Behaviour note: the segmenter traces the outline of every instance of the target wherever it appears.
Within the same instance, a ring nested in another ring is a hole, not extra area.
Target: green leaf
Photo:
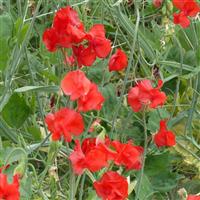
[[[8,44],[7,39],[3,38],[0,38],[0,71],[4,70],[6,68],[8,60],[9,60],[10,52],[10,50]]]
[[[153,111],[149,113],[149,117],[147,126],[148,130],[149,130],[153,133],[155,133],[159,128],[159,123],[161,119],[166,119],[170,117],[169,111],[168,113],[165,109],[162,108],[162,109],[153,110]]]
[[[11,18],[9,14],[4,14],[0,16],[0,38],[7,38],[11,36],[13,28],[13,23]]]
[[[138,196],[139,200],[146,200],[150,198],[148,197],[151,197],[153,193],[153,189],[149,180],[147,176],[145,174],[142,176],[141,185],[140,192]],[[136,192],[137,190],[137,185],[136,187]]]
[[[100,62],[95,65],[97,66],[94,66],[89,69],[87,74],[88,78],[97,84],[101,84],[103,80],[105,83],[109,78],[111,76],[111,72],[110,74],[107,68],[107,64],[106,66],[105,61],[103,62],[100,61]]]
[[[104,117],[111,120],[113,117],[113,113],[116,107],[118,100],[117,102],[116,92],[115,94],[115,89],[114,85],[110,83],[111,84],[109,84],[102,88],[102,92],[105,99],[105,100],[104,104],[102,108],[102,112]]]
[[[4,107],[2,111],[2,115],[4,120],[6,121],[9,126],[18,128],[22,126],[25,121],[28,117],[31,111],[29,107],[27,105],[23,97],[21,97],[17,94],[13,94],[10,98],[8,102]]]
[[[57,92],[59,91],[59,87],[57,86],[23,86],[25,87],[18,88],[14,90],[15,92],[20,93],[33,91],[44,92]]]
[[[154,190],[157,191],[163,192],[167,192],[173,189],[177,184],[177,175],[171,172],[171,162],[172,158],[169,154],[168,152],[160,155],[158,155],[148,156],[145,163],[145,173],[148,177],[151,183]]]
[[[0,151],[0,163],[1,161],[4,165],[11,164],[14,162],[21,160],[25,155],[24,152],[24,150],[20,148],[6,148]]]
[[[16,22],[15,24],[15,28],[17,40],[20,45],[22,43],[29,28],[30,24],[27,24],[29,23],[23,25],[23,21],[20,17]]]
[[[25,200],[31,200],[32,198],[32,193],[31,184],[32,186],[31,174],[29,174],[27,175],[26,173],[25,178],[24,176],[21,182],[20,180],[20,196],[22,200],[24,199]]]
[[[31,133],[32,136],[34,137],[35,141],[40,141],[42,138],[41,133],[39,128],[35,126],[31,126],[27,128],[28,132]]]

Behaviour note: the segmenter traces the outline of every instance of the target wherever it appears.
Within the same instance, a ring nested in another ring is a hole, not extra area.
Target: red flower
[[[200,200],[200,195],[189,195],[187,198],[187,200]]]
[[[102,200],[125,200],[128,196],[128,183],[125,177],[124,177],[120,175],[116,172],[113,171],[109,171],[105,173],[104,174],[100,180],[94,182],[94,187],[98,196],[102,198]]]
[[[168,147],[173,146],[177,143],[176,142],[175,136],[173,132],[167,130],[166,121],[162,120],[160,122],[160,127],[159,131],[155,134],[154,139],[154,141],[158,148],[159,147],[166,146]]]
[[[180,12],[182,13],[175,13],[173,14],[174,20],[174,24],[180,24],[183,28],[187,28],[190,24],[190,21],[186,15],[183,14],[185,13]]]
[[[89,33],[86,34],[86,38],[89,42],[89,46],[91,46],[96,54],[96,56],[100,58],[104,58],[107,57],[111,50],[111,44],[110,40],[106,39],[105,34],[105,30],[103,25],[101,24],[97,24],[93,26],[89,32]]]
[[[43,41],[46,46],[47,49],[52,52],[56,51],[58,47],[63,47],[67,48],[71,47],[71,37],[66,34],[61,34],[53,27],[51,28],[50,28],[46,30],[45,31],[43,35]]]
[[[119,71],[127,67],[128,63],[127,57],[125,53],[120,49],[117,49],[116,53],[115,54],[111,56],[109,63],[109,71]]]
[[[112,145],[116,151],[117,152],[114,160],[116,165],[121,165],[125,166],[127,170],[129,170],[133,169],[137,170],[141,169],[142,164],[142,160],[143,148],[139,146],[135,146],[130,143],[132,142],[126,143],[128,144],[123,144],[118,141],[114,141],[113,140]]]
[[[19,179],[17,175],[13,176],[13,182],[11,183],[9,183],[7,179],[7,175],[3,174],[0,171],[0,199],[9,200],[18,200],[20,199],[19,184]]]
[[[73,46],[73,53],[74,57],[76,57],[78,64],[79,67],[86,66],[91,66],[94,62],[96,58],[96,55],[94,51],[91,47],[92,46],[90,46],[86,48],[82,45],[81,45],[77,47],[75,46]]]
[[[86,168],[93,172],[99,171],[99,170],[108,165],[108,161],[111,157],[110,156],[111,151],[109,151],[107,147],[102,143],[96,144],[96,138],[88,138],[84,140],[81,147],[80,144],[78,140],[75,141],[76,143],[74,150],[69,157],[69,158],[72,163],[73,169],[76,174],[82,174],[84,170]]]
[[[52,140],[56,141],[57,140],[61,139],[62,135],[64,137],[65,141],[70,142],[72,139],[72,135],[77,136],[81,134],[83,132],[84,128],[84,124],[82,116],[78,113],[68,108],[63,108],[53,114],[51,113],[46,116],[45,121],[47,125],[50,132],[52,132]]]
[[[181,0],[183,1],[177,0],[173,0],[173,3],[176,8],[180,10],[180,13],[174,13],[174,23],[176,24],[180,24],[183,28],[187,28],[190,24],[190,19],[189,21],[188,17],[195,17],[200,11],[200,6],[193,0]]]
[[[163,83],[162,82],[160,79],[158,82],[158,87],[154,88],[152,87],[151,82],[150,80],[142,80],[134,87],[129,91],[128,96],[128,102],[134,112],[138,112],[142,109],[143,105],[148,106],[151,108],[155,108],[159,106],[159,105],[162,106],[166,100],[166,96],[164,92],[160,92],[160,88],[161,88]]]
[[[83,41],[86,35],[85,36],[84,28],[83,24],[79,20],[77,12],[74,10],[69,6],[66,7],[61,9],[56,12],[54,19],[53,26],[45,31],[43,35],[43,41],[49,51],[56,51],[58,47],[62,47],[69,48],[75,43],[76,44]]]
[[[61,82],[61,87],[63,91],[66,95],[70,95],[70,99],[73,100],[75,100],[81,97],[82,96],[87,95],[91,87],[91,83],[87,78],[84,73],[85,72],[79,71],[81,70],[78,70],[67,73],[67,74]]]
[[[93,84],[90,85],[90,89],[88,93],[86,95],[82,96],[78,99],[78,110],[81,111],[86,112],[92,110],[100,110],[102,106],[104,101],[104,97],[102,96],[101,92],[99,92],[97,85],[93,83]]]

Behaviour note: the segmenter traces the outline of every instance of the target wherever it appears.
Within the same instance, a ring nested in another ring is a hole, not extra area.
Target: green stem
[[[85,172],[91,180],[93,182],[97,181],[96,180],[91,172],[87,169],[86,168]]]
[[[75,183],[76,181],[75,174],[74,174],[72,166],[70,161],[69,160],[70,170],[70,189],[69,187],[70,191],[69,200],[74,200],[75,194],[76,183]],[[68,143],[65,143],[66,148],[68,156],[70,154],[70,150],[69,145]]]
[[[147,151],[147,146],[148,142],[147,131],[146,116],[145,110],[144,109],[143,115],[144,131],[144,152],[143,156],[142,165],[140,176],[138,182],[136,192],[136,196],[135,200],[138,200],[139,198],[140,193],[141,189],[142,180],[144,173],[145,162]]]
[[[85,176],[86,178],[85,174],[83,174],[81,182],[80,190],[79,195],[79,200],[82,200],[83,194],[83,190],[85,182]]]

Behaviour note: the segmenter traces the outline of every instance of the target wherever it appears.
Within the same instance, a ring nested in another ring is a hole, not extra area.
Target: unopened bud
[[[22,178],[24,176],[26,169],[26,162],[24,158],[23,160],[21,160],[17,167],[16,167],[14,171],[14,175],[16,175],[20,178]]]
[[[163,0],[153,0],[153,3],[154,7],[159,8],[162,6]]]

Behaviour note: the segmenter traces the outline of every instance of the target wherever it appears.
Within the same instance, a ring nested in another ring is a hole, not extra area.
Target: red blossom
[[[13,176],[13,180],[12,183],[9,183],[7,179],[7,175],[4,174],[0,172],[0,199],[7,200],[18,200],[20,199],[19,184],[19,177],[17,175]]]
[[[200,195],[188,195],[187,200],[200,200]]]
[[[190,19],[189,21],[188,17],[195,17],[200,11],[200,7],[197,2],[196,2],[193,0],[181,0],[183,1],[177,0],[173,0],[173,3],[176,8],[180,10],[180,12],[178,13],[174,13],[174,23],[176,24],[180,24],[183,28],[187,28],[190,24]]]
[[[94,62],[96,58],[96,55],[94,51],[91,46],[90,46],[86,48],[82,45],[77,46],[74,46],[72,47],[73,51],[74,58],[75,56],[79,67],[86,66],[91,66]]]
[[[90,89],[86,95],[82,96],[78,99],[78,110],[81,111],[85,112],[93,110],[100,110],[102,107],[104,100],[105,100],[103,96],[99,90],[98,89],[97,85],[93,83],[90,85]]]
[[[81,115],[75,111],[68,108],[63,108],[61,109],[55,113],[51,113],[46,116],[45,121],[47,125],[49,130],[52,134],[52,140],[57,141],[55,140],[60,140],[62,136],[65,140],[65,141],[70,142],[72,139],[72,135],[77,136],[81,134],[83,132],[84,128],[84,124],[83,119]]]
[[[43,35],[43,41],[49,51],[53,52],[57,50],[57,48],[61,47],[68,48],[72,47],[73,44],[75,44],[79,43],[83,41],[86,35],[84,31],[84,27],[80,20],[76,11],[74,10],[69,6],[62,8],[56,12],[53,23],[52,27],[46,30],[45,31]]]
[[[154,135],[154,141],[157,146],[157,147],[168,146],[166,147],[174,146],[176,144],[176,140],[175,136],[173,132],[167,130],[166,122],[165,120],[161,120],[160,123],[160,128],[158,132]]]
[[[104,200],[125,200],[128,196],[128,183],[125,177],[124,177],[120,175],[116,172],[112,171],[107,171],[109,172],[104,173],[102,177],[99,181],[95,181],[94,183],[94,187],[98,196]]]
[[[130,142],[126,144],[121,143],[118,141],[113,141],[111,145],[112,146],[113,146],[116,151],[116,155],[114,159],[115,164],[119,166],[121,165],[125,166],[127,170],[129,170],[133,169],[137,170],[141,169],[142,164],[142,160],[143,148],[140,146],[135,146]]]
[[[104,58],[108,56],[111,50],[111,44],[110,40],[108,40],[105,36],[105,30],[103,25],[101,24],[96,24],[90,29],[89,33],[86,34],[86,38],[89,42],[89,47],[90,45],[93,49],[97,57],[102,58]]]
[[[144,106],[148,106],[151,108],[158,108],[156,107],[161,106],[165,103],[166,99],[166,96],[164,92],[160,92],[160,88],[161,88],[163,83],[162,82],[160,79],[158,82],[158,87],[154,88],[153,88],[150,80],[141,80],[135,87],[131,88],[131,89],[128,94],[128,102],[134,112],[139,112],[142,108]]]
[[[108,66],[109,64],[109,71],[118,71],[122,70],[127,67],[128,64],[128,60],[126,55],[121,49],[117,49],[116,53],[113,55],[111,57]]]
[[[88,138],[83,140],[81,147],[80,144],[80,143],[77,139],[76,144],[76,145],[73,152],[70,154],[69,158],[72,163],[73,169],[75,173],[80,175],[81,174],[83,173],[84,169],[88,169],[93,172],[99,171],[99,170],[108,165],[108,161],[113,157],[111,156],[113,152],[107,148],[105,144],[101,143],[97,144],[96,142],[96,138]]]
[[[83,72],[79,70],[75,70],[77,71],[68,72],[61,82],[61,87],[64,93],[64,94],[69,95],[71,100],[75,100],[81,97],[82,96],[87,95],[91,87],[91,82],[87,78]]]
[[[46,29],[44,33],[43,34],[43,41],[46,46],[47,49],[51,52],[52,52],[56,51],[58,47],[63,47],[67,48],[71,47],[71,39],[68,35],[64,34],[59,34],[59,33],[53,26],[52,28]]]

